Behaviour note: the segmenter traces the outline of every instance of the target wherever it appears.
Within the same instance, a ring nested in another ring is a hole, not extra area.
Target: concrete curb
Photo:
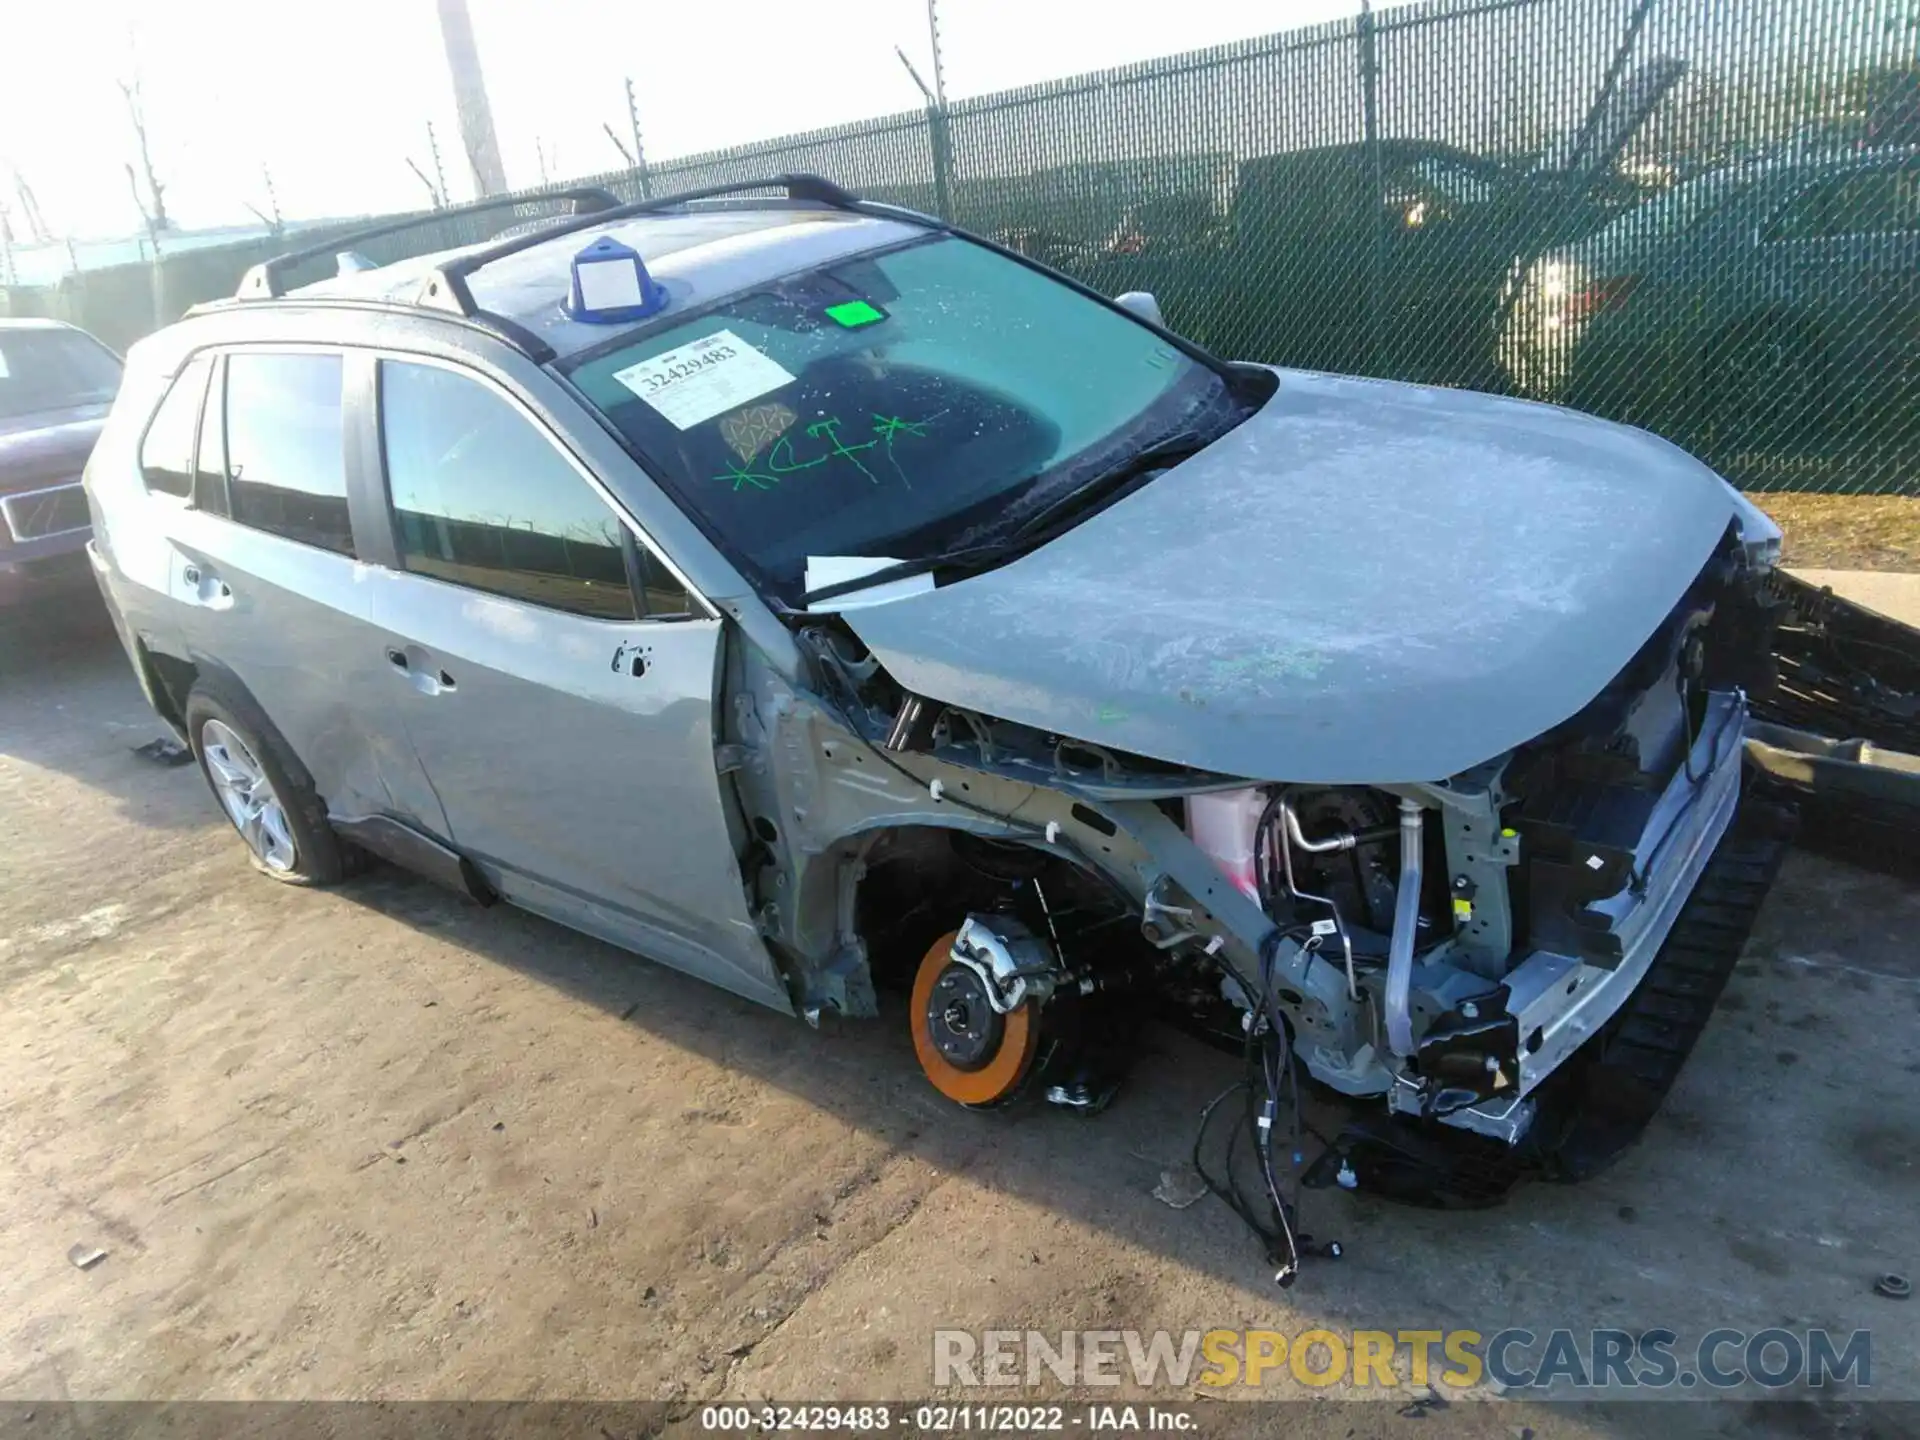
[[[1841,597],[1910,626],[1920,627],[1920,573],[1795,568],[1789,572],[1810,585],[1830,588]]]

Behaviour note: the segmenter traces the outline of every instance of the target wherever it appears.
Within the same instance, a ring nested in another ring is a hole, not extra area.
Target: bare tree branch
[[[150,240],[154,242],[157,253],[158,245],[158,232],[155,218],[148,210],[142,196],[132,163],[127,161],[124,168],[136,208],[140,214]]]
[[[131,80],[116,81],[122,92],[136,138],[141,164],[146,180],[149,203],[141,201],[131,164],[127,166],[130,182],[134,184],[136,201],[151,234],[170,229],[172,225],[165,208],[164,187],[158,178],[153,165],[140,90],[138,74]]]

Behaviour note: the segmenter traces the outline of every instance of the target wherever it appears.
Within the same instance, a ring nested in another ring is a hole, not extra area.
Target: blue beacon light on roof
[[[659,312],[669,303],[666,291],[651,278],[639,253],[609,236],[603,236],[577,253],[571,262],[570,292],[564,307],[569,317],[585,323],[612,324],[639,320]]]

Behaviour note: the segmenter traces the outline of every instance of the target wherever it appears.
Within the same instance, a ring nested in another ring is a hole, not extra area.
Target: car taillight
[[[1594,280],[1568,295],[1566,309],[1571,316],[1583,319],[1605,311],[1623,309],[1637,285],[1640,277],[1633,275],[1623,275]]]

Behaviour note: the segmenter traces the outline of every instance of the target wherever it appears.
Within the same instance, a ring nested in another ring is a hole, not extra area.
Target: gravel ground
[[[1492,1212],[1433,1214],[1337,1194],[1309,1199],[1312,1229],[1344,1239],[1348,1253],[1280,1293],[1246,1234],[1216,1201],[1177,1211],[1151,1198],[1161,1172],[1184,1161],[1201,1102],[1232,1076],[1233,1064],[1172,1033],[1156,1034],[1116,1108],[1091,1122],[1048,1111],[1010,1122],[945,1106],[917,1074],[901,1017],[816,1031],[534,918],[474,907],[385,869],[330,893],[286,888],[254,874],[192,768],[163,769],[130,753],[159,731],[105,628],[84,624],[36,645],[14,640],[0,664],[0,968],[10,1040],[0,1052],[0,1398],[920,1398],[929,1392],[934,1327],[1536,1327],[1871,1327],[1877,1393],[1920,1399],[1920,1308],[1870,1294],[1877,1273],[1920,1269],[1920,1118],[1913,1037],[1920,1014],[1920,892],[1806,855],[1792,857],[1713,1023],[1644,1143],[1585,1187],[1529,1187]],[[1626,1404],[1598,1412],[1519,1404],[1481,1387],[1415,1424],[1393,1404],[1323,1403],[1262,1413],[1257,1429],[1307,1435],[1821,1434],[1894,1416],[1809,1392],[1794,1405]],[[76,1243],[108,1252],[84,1272],[67,1258]]]

